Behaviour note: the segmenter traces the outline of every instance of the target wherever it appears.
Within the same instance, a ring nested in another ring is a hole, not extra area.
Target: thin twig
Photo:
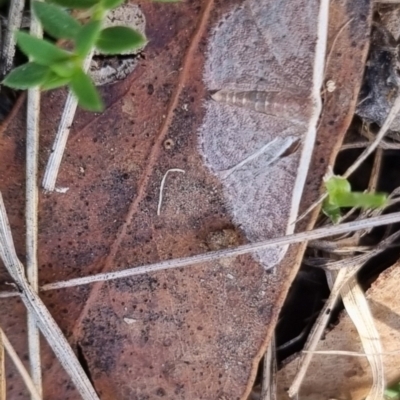
[[[349,143],[345,144],[341,146],[340,151],[343,151],[353,149],[357,149],[364,148],[368,147],[368,146],[370,142],[364,141],[363,142]],[[393,143],[385,141],[381,141],[383,142],[379,143],[378,148],[385,150],[400,150],[400,143]]]
[[[373,153],[378,146],[381,141],[390,128],[394,120],[400,111],[400,93],[396,98],[383,124],[377,134],[375,138],[370,144],[351,166],[347,170],[343,175],[343,177],[347,178],[365,161],[367,157]]]
[[[261,393],[260,400],[277,400],[277,370],[276,349],[275,334],[272,338],[267,350],[264,356],[263,371],[262,384],[262,389]]]
[[[316,355],[324,355],[341,356],[362,357],[372,356],[379,355],[387,356],[400,354],[400,349],[396,350],[395,350],[387,352],[374,353],[356,352],[352,351],[332,350],[317,350],[313,352],[312,353]],[[304,352],[308,352],[310,351],[304,350],[302,351]]]
[[[6,298],[18,296],[21,294],[19,292],[13,291],[7,292],[9,291],[1,291],[0,294],[0,298]]]
[[[380,340],[379,333],[375,325],[373,317],[364,294],[355,277],[352,277],[343,287],[341,291],[342,299],[346,310],[357,330],[364,350],[367,355],[367,358],[370,365],[373,381],[372,386],[366,400],[382,400],[384,396],[385,383],[384,374],[384,370],[382,354],[382,345]]]
[[[363,291],[359,285],[355,277],[352,277],[344,286],[341,291],[341,296],[346,310],[357,330],[365,353],[375,353],[375,355],[368,355],[367,358],[371,368],[372,380],[372,385],[366,400],[381,400],[384,396],[385,382],[383,360],[381,353],[382,351],[382,344],[372,315]],[[375,153],[373,166],[368,185],[368,191],[374,192],[377,188],[382,164],[383,152],[382,148],[378,148]],[[380,242],[379,248],[384,241],[388,245],[393,242],[390,238],[395,238],[399,236],[399,231],[393,235]],[[360,240],[363,235],[367,234],[371,230],[365,230],[364,232],[360,231],[355,233],[353,236]],[[368,210],[361,211],[361,218],[366,217]]]
[[[19,29],[21,25],[25,0],[12,0],[10,6],[8,16],[8,22],[2,50],[2,75],[5,75],[12,69],[14,61],[15,49],[16,42],[15,41],[15,31]]]
[[[181,169],[169,169],[164,175],[161,182],[160,188],[159,201],[157,209],[157,213],[158,217],[160,215],[163,197],[163,191],[165,183],[167,176],[170,172],[176,172],[185,173],[185,171]]]
[[[293,397],[297,396],[300,388],[312,359],[313,354],[323,334],[330,317],[332,309],[333,309],[336,303],[343,285],[351,276],[357,272],[361,265],[354,266],[350,269],[343,269],[339,270],[337,277],[329,297],[320,313],[318,318],[310,334],[306,343],[305,348],[309,352],[302,353],[299,359],[299,365],[300,367],[296,375],[288,392],[289,396]]]
[[[37,259],[38,239],[38,167],[39,133],[40,95],[39,88],[28,89],[27,114],[26,166],[26,271],[27,278],[33,290],[38,291],[38,263]],[[40,333],[33,315],[29,312],[27,316],[28,328],[28,339],[30,367],[32,379],[36,387],[39,394],[42,395],[42,384],[40,342]],[[43,35],[41,25],[35,16],[31,5],[31,24],[30,31],[31,35],[41,38]]]
[[[329,320],[331,312],[337,301],[339,294],[347,291],[348,287],[346,285],[364,264],[373,256],[381,252],[392,242],[400,236],[400,230],[383,241],[372,251],[367,255],[357,256],[349,260],[345,259],[339,261],[346,267],[339,270],[337,274],[335,273],[336,278],[332,286],[330,295],[319,315],[319,316],[309,336],[304,349],[308,351],[298,358],[300,367],[289,390],[289,396],[292,397],[297,395],[311,361],[313,353],[315,350]],[[330,272],[327,276],[328,280],[333,280],[333,273]],[[374,348],[373,351],[377,352],[381,351]],[[358,329],[360,324],[356,324]]]
[[[293,344],[297,343],[301,340],[303,340],[306,335],[307,337],[308,330],[308,326],[307,326],[302,329],[302,330],[298,335],[277,347],[277,351],[281,351],[286,349],[293,345]]]
[[[54,191],[58,173],[70,131],[74,118],[78,103],[76,97],[69,91],[63,112],[54,143],[52,147],[50,156],[45,171],[42,183],[42,186],[45,191]],[[85,72],[89,69],[93,54],[93,50],[85,59],[83,67]]]
[[[8,272],[15,282],[21,293],[21,298],[27,309],[27,311],[33,315],[37,324],[62,365],[70,376],[78,391],[84,400],[100,400],[81,365],[75,355],[65,337],[48,310],[36,292],[32,289],[25,276],[24,268],[17,256],[13,241],[10,227],[1,193],[0,194],[0,256]]]
[[[272,247],[275,247],[333,236],[344,233],[400,222],[400,212],[384,215],[363,220],[358,220],[338,225],[326,227],[322,227],[311,231],[302,232],[258,242],[247,244],[233,248],[226,249],[210,252],[189,257],[163,261],[153,264],[134,267],[119,271],[97,274],[85,277],[52,283],[44,285],[39,289],[42,291],[64,288],[123,278],[169,269],[187,267],[196,264],[218,260],[221,258],[232,257],[250,253]]]
[[[7,353],[13,362],[21,377],[30,393],[32,400],[41,400],[42,398],[38,392],[29,374],[23,364],[21,360],[18,356],[15,350],[9,341],[3,330],[0,327],[0,335],[5,349],[6,349]]]
[[[345,268],[348,268],[356,264],[363,264],[370,260],[373,257],[379,254],[383,251],[387,249],[400,235],[400,231],[398,231],[393,234],[380,242],[377,246],[366,253],[343,259],[332,261],[324,265],[320,265],[311,263],[308,265],[318,266],[322,267],[331,271],[334,271]]]
[[[347,179],[365,160],[369,155],[373,153],[380,143],[392,124],[394,120],[400,111],[400,93],[396,98],[383,124],[380,129],[375,138],[357,159],[346,171],[342,176]],[[307,215],[317,206],[324,201],[328,195],[326,191],[319,199],[315,202],[304,212],[297,218],[296,222],[300,221]]]

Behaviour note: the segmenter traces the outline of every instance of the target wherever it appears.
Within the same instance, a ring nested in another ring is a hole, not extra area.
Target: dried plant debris
[[[398,13],[399,4],[395,9],[390,8],[390,12],[381,10],[381,20],[375,22],[372,32],[371,41],[370,52],[364,79],[364,83],[360,94],[358,107],[356,113],[364,120],[368,122],[374,122],[381,126],[393,105],[399,90],[399,74],[400,62],[399,53],[398,32],[400,29],[400,19],[397,20],[397,27],[392,14],[394,12]],[[398,115],[390,126],[390,130],[396,132],[400,131],[400,115]]]
[[[116,82],[125,78],[135,69],[139,59],[138,55],[142,49],[138,49],[116,56],[106,56],[96,51],[91,62],[89,73],[96,85],[99,86]],[[105,22],[105,26],[109,27],[118,25],[127,26],[145,34],[145,17],[138,5],[128,3],[121,6],[109,12]]]
[[[371,369],[368,365],[368,358],[363,350],[357,333],[349,316],[342,314],[339,324],[330,332],[326,334],[325,340],[320,342],[314,355],[314,359],[300,392],[300,398],[306,398],[310,400],[325,398],[361,400],[365,398],[369,392],[372,379]],[[380,337],[383,348],[380,354],[370,354],[370,357],[377,356],[382,356],[386,383],[390,385],[399,381],[400,328],[399,309],[400,302],[398,289],[399,281],[399,263],[397,263],[384,272],[366,293],[366,297]],[[293,359],[278,373],[278,398],[284,400],[289,398],[285,390],[292,381],[297,365],[297,359]]]

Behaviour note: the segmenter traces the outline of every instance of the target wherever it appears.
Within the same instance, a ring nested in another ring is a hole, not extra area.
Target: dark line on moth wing
[[[214,95],[218,92],[221,90],[220,89],[216,90],[209,90],[207,95],[206,98],[208,100],[212,100],[218,102],[214,99]]]
[[[284,158],[289,156],[295,153],[299,149],[301,144],[301,140],[299,139],[298,139],[290,145],[279,157],[280,158]]]

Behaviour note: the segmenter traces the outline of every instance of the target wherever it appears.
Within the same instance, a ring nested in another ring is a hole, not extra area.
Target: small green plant
[[[400,400],[400,383],[398,383],[386,389],[384,393],[384,400]]]
[[[325,185],[328,195],[323,204],[322,210],[334,223],[338,222],[341,216],[340,208],[355,207],[365,209],[381,208],[387,204],[387,195],[382,193],[371,193],[355,192],[351,191],[351,186],[348,180],[342,177],[331,175],[330,177],[325,179]]]
[[[102,111],[104,107],[99,94],[92,80],[84,70],[83,65],[85,58],[95,48],[107,55],[118,54],[144,46],[146,39],[141,33],[127,27],[121,26],[102,28],[107,12],[119,6],[125,0],[52,0],[48,2],[34,1],[33,6],[34,12],[48,35],[63,44],[57,44],[45,39],[36,38],[23,31],[16,32],[16,40],[19,47],[24,54],[29,57],[29,61],[13,70],[5,77],[3,84],[12,88],[23,90],[39,86],[43,90],[53,89],[67,85],[76,96],[81,107],[93,111]],[[87,16],[88,20],[84,25],[66,9],[75,9]]]

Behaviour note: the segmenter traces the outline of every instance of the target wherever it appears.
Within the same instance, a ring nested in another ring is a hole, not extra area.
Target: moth
[[[293,121],[297,121],[300,123],[306,123],[310,116],[311,108],[310,103],[307,98],[300,97],[288,92],[256,91],[251,91],[237,92],[233,90],[221,90],[212,94],[212,99],[218,102],[240,107],[273,116],[279,117]]]
[[[209,43],[203,78],[211,96],[205,103],[206,112],[199,134],[200,150],[209,169],[220,179],[227,205],[235,224],[241,228],[249,241],[257,241],[294,232],[294,226],[314,144],[317,123],[321,110],[320,90],[322,86],[328,23],[328,0],[305,0],[276,2],[272,0],[248,0],[224,15],[213,30]],[[284,256],[287,248],[283,247],[256,253],[257,258],[266,269],[274,267]]]

